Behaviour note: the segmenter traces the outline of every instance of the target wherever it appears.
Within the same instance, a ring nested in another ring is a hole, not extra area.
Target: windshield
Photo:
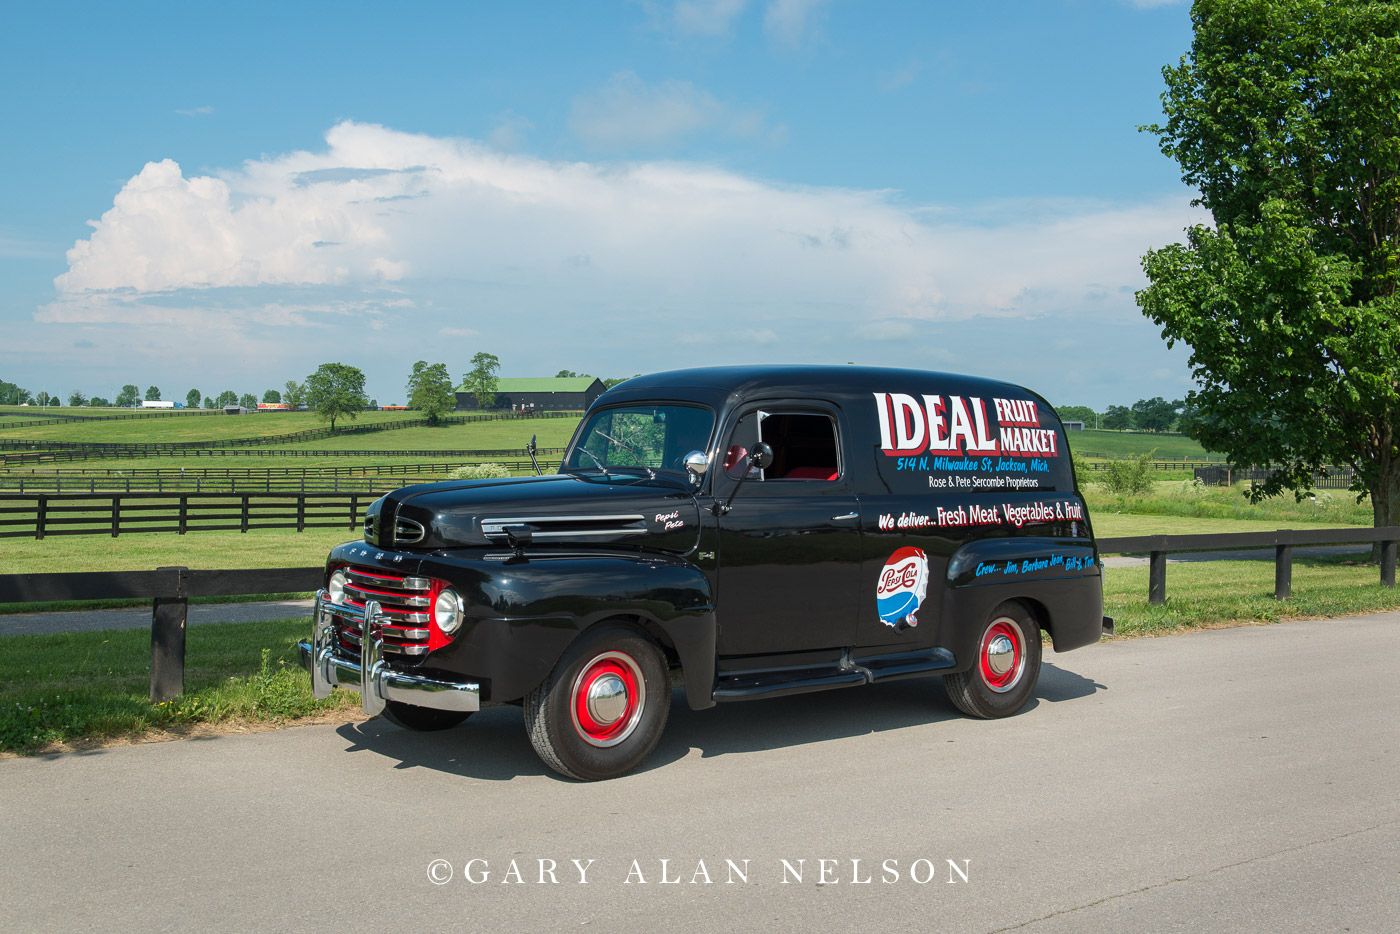
[[[704,407],[672,405],[634,405],[599,410],[590,416],[564,463],[564,469],[635,468],[684,472],[684,457],[693,451],[708,451],[714,420],[714,414]]]

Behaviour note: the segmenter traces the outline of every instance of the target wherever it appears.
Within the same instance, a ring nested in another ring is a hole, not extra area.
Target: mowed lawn
[[[146,418],[126,418],[98,421],[64,421],[18,428],[0,426],[0,439],[101,443],[144,443],[218,441],[243,438],[266,437],[328,427],[328,423],[312,412],[259,412],[242,415],[163,415]],[[382,424],[419,418],[418,413],[399,411],[368,411],[359,413],[355,420],[339,419],[336,426]]]
[[[1087,429],[1083,431],[1068,432],[1066,436],[1073,455],[1077,457],[1100,459],[1122,459],[1149,453],[1159,459],[1206,459],[1223,460],[1223,454],[1208,454],[1196,441],[1181,435]]]

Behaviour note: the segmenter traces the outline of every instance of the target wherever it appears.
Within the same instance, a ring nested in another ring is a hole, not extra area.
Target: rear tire
[[[583,633],[568,649],[547,678],[524,699],[524,722],[533,747],[548,767],[567,777],[588,781],[615,778],[636,769],[657,744],[668,719],[671,696],[667,659],[656,644],[636,630],[620,626],[606,626]]]
[[[403,728],[416,731],[427,732],[439,731],[452,728],[460,724],[470,716],[471,712],[452,711],[429,708],[388,700],[382,715],[389,721]]]
[[[980,635],[976,658],[970,670],[944,676],[944,686],[951,701],[963,714],[986,719],[1003,718],[1017,713],[1033,696],[1041,665],[1042,644],[1039,623],[1024,605],[1015,601],[1007,601],[993,610]]]

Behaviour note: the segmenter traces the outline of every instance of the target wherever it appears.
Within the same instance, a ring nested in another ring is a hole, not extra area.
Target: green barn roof
[[[596,377],[572,377],[568,378],[498,378],[497,394],[552,392],[585,392],[595,383]],[[463,385],[457,388],[456,392],[471,392],[467,386]]]

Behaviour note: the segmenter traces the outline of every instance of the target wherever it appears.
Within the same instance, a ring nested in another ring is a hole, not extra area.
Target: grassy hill
[[[1121,459],[1151,453],[1162,459],[1209,459],[1222,460],[1224,455],[1208,453],[1195,441],[1182,435],[1088,429],[1083,431],[1066,433],[1072,453],[1078,457],[1109,459]]]

